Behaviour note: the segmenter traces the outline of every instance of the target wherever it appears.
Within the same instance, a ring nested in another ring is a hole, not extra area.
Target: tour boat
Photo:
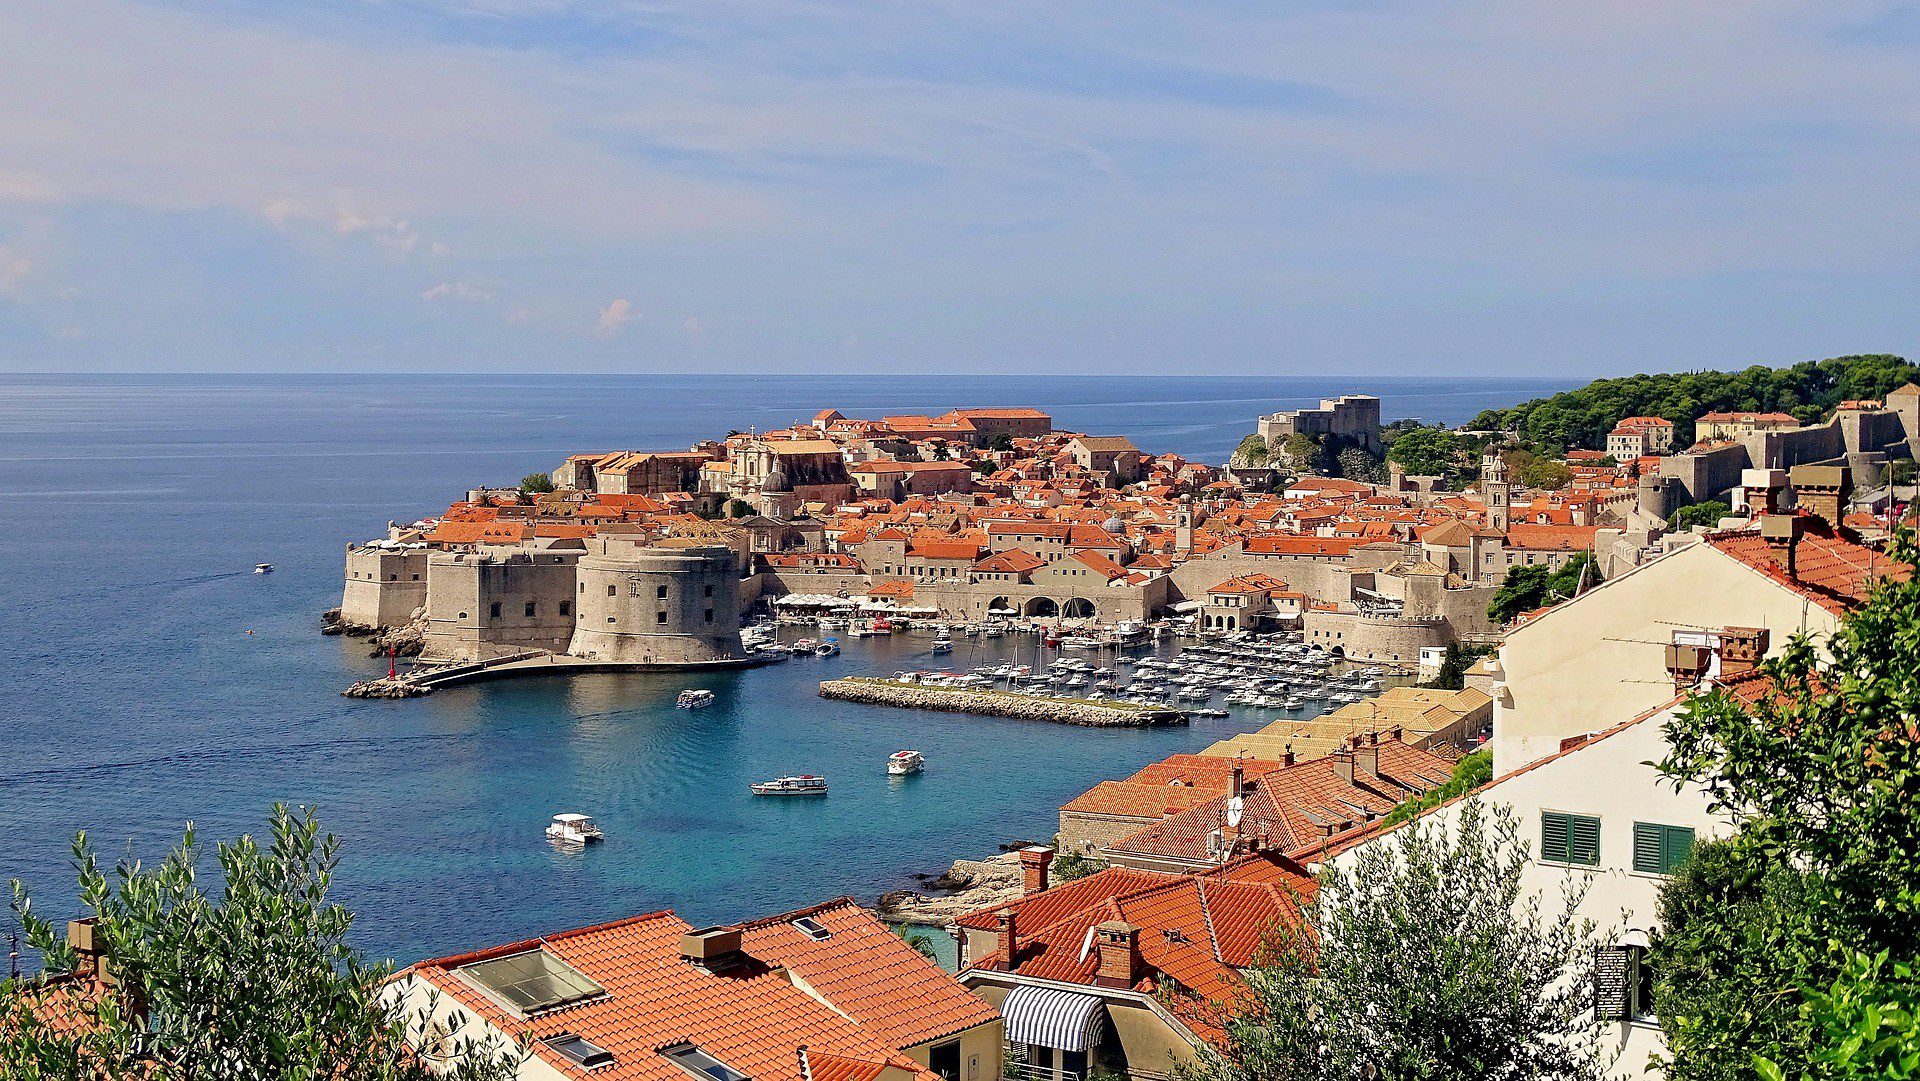
[[[835,640],[829,639],[815,647],[813,651],[815,656],[822,657],[827,657],[836,655],[841,651]]]
[[[923,754],[915,750],[899,750],[890,755],[887,764],[887,769],[890,776],[904,776],[920,772],[924,768],[925,762]]]
[[[799,775],[778,778],[768,781],[750,784],[750,791],[757,796],[824,796],[829,792],[826,778],[814,775]]]
[[[932,641],[931,652],[936,653],[950,653],[953,648],[953,643],[948,631],[943,628]]]
[[[678,708],[687,709],[701,708],[711,704],[716,700],[713,691],[702,689],[687,689],[679,693],[676,704]]]
[[[273,569],[271,563],[261,563],[256,565],[253,573],[260,574],[270,573]]]
[[[1085,636],[1067,636],[1059,640],[1059,648],[1077,650],[1090,650],[1100,648],[1101,642],[1097,639]]]
[[[555,814],[546,830],[546,836],[552,841],[581,845],[604,840],[604,835],[588,815],[574,813]]]

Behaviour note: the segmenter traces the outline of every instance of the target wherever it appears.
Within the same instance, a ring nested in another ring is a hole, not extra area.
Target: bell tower
[[[1506,462],[1499,453],[1490,453],[1483,457],[1482,481],[1483,497],[1486,506],[1490,528],[1504,534],[1510,526],[1512,505],[1512,487],[1508,479]]]

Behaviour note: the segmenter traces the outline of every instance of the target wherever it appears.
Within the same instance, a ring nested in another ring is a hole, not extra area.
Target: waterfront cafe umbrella
[[[1004,616],[1017,615],[1016,609],[1004,608],[993,608],[988,610],[988,615]]]
[[[1178,612],[1191,612],[1199,610],[1205,606],[1204,602],[1193,600],[1179,602],[1171,606],[1173,611]]]

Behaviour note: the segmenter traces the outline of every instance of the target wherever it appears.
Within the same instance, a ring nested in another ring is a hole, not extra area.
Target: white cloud
[[[443,281],[422,292],[419,296],[428,301],[455,301],[482,302],[494,299],[494,294],[470,283],[462,281],[458,282]]]
[[[613,300],[600,310],[596,326],[597,332],[603,336],[611,337],[620,333],[626,325],[641,318],[641,314],[634,311],[630,301],[624,298],[618,298]]]

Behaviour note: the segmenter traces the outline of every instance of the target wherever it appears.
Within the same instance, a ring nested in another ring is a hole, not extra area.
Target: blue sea
[[[1097,781],[1261,724],[1255,713],[1149,732],[1107,731],[826,703],[813,693],[820,678],[927,665],[925,637],[848,642],[843,656],[701,678],[608,675],[475,686],[404,702],[348,701],[338,690],[385,667],[360,640],[321,637],[318,614],[339,603],[345,544],[440,510],[471,485],[508,483],[583,450],[679,448],[729,430],[784,426],[831,405],[854,417],[982,405],[1040,405],[1063,427],[1131,437],[1140,447],[1222,462],[1260,414],[1357,389],[1382,395],[1385,415],[1448,422],[1564,387],[1559,381],[1086,377],[738,377],[0,377],[0,529],[9,563],[0,611],[0,667],[13,686],[0,700],[0,877],[26,880],[43,914],[61,918],[74,908],[69,841],[84,828],[104,858],[159,860],[191,819],[204,844],[260,828],[273,801],[313,806],[345,846],[336,894],[359,914],[354,933],[363,949],[401,962],[667,907],[697,924],[773,913],[846,893],[866,899],[1008,842],[1052,837],[1058,805]],[[557,853],[540,836],[552,812],[594,813],[611,839],[586,853]],[[791,772],[826,773],[834,784],[826,800],[753,800],[748,781]],[[928,771],[902,782],[884,777],[884,756],[906,746],[927,754]],[[719,702],[700,712],[672,708],[685,686],[711,687]],[[1003,646],[977,642],[939,666],[986,662]]]

